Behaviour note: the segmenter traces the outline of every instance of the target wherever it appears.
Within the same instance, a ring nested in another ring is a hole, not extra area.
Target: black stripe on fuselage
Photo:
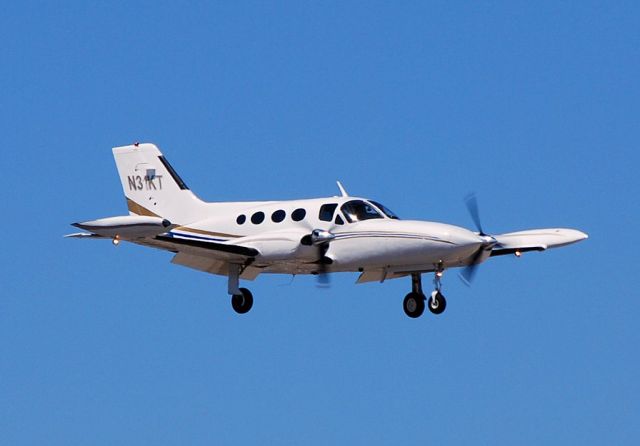
[[[255,257],[259,255],[259,251],[253,248],[235,245],[231,245],[220,243],[174,237],[168,236],[160,235],[155,237],[156,240],[166,242],[182,245],[212,250],[249,257]]]
[[[169,233],[173,237],[182,237],[199,240],[218,242],[221,242],[228,241],[228,239],[218,238],[212,238],[212,237],[196,235],[192,234],[188,234],[181,232],[175,232],[173,231]]]

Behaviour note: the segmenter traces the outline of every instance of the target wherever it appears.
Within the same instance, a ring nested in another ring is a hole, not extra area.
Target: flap
[[[382,282],[386,279],[386,274],[384,269],[378,269],[374,270],[370,270],[362,272],[356,282],[358,284],[370,282]]]
[[[208,273],[218,275],[227,276],[229,271],[229,262],[224,261],[212,258],[189,254],[184,252],[179,252],[172,258],[171,263],[180,265]],[[261,273],[260,269],[251,267],[246,267],[240,276],[242,279],[249,280],[253,280]]]

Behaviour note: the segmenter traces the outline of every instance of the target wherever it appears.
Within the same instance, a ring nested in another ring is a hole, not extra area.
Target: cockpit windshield
[[[371,219],[378,219],[383,217],[373,206],[361,200],[352,200],[345,203],[341,206],[341,210],[347,220],[351,223]]]
[[[393,219],[399,219],[399,217],[392,211],[383,205],[379,203],[372,200],[370,200],[373,205],[374,205],[388,217],[388,218]]]

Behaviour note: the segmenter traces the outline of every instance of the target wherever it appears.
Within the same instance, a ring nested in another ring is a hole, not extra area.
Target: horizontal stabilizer
[[[166,232],[176,225],[171,224],[168,220],[157,217],[130,215],[126,216],[121,216],[111,217],[71,224],[74,226],[89,231],[95,235],[108,238],[117,238],[129,240],[155,236]]]
[[[104,238],[106,237],[97,234],[91,233],[82,232],[80,233],[74,233],[65,235],[64,238]]]

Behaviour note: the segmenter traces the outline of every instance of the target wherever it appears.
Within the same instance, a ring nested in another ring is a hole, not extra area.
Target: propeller
[[[482,236],[486,235],[482,228],[478,205],[477,200],[475,193],[471,193],[465,197],[465,202],[468,210],[480,235]]]
[[[317,286],[322,288],[326,288],[330,287],[331,283],[331,277],[327,271],[327,269],[326,264],[321,264],[319,265],[318,274],[316,275],[317,285]]]
[[[326,287],[330,286],[331,277],[328,272],[328,266],[332,260],[325,256],[328,250],[330,242],[335,238],[335,235],[329,231],[326,230],[314,229],[311,234],[312,244],[318,247],[319,251],[318,259],[318,264],[317,285],[320,287]]]
[[[486,251],[490,251],[497,244],[497,240],[492,236],[484,232],[482,227],[478,203],[475,193],[471,193],[465,197],[465,201],[467,208],[480,236],[483,238],[483,243],[473,255],[469,264],[461,271],[460,276],[463,282],[469,287],[476,273],[481,260]]]
[[[485,250],[485,246],[483,244],[476,252],[473,256],[469,265],[467,266],[460,272],[460,276],[463,282],[468,286],[471,284],[477,271],[479,265],[479,261]]]
[[[303,236],[300,242],[304,245],[316,247],[318,252],[316,263],[318,265],[316,278],[318,286],[323,287],[328,287],[330,284],[330,276],[328,272],[328,267],[331,263],[331,259],[326,257],[330,242],[335,238],[335,235],[328,230],[318,229],[313,229],[310,234]]]

